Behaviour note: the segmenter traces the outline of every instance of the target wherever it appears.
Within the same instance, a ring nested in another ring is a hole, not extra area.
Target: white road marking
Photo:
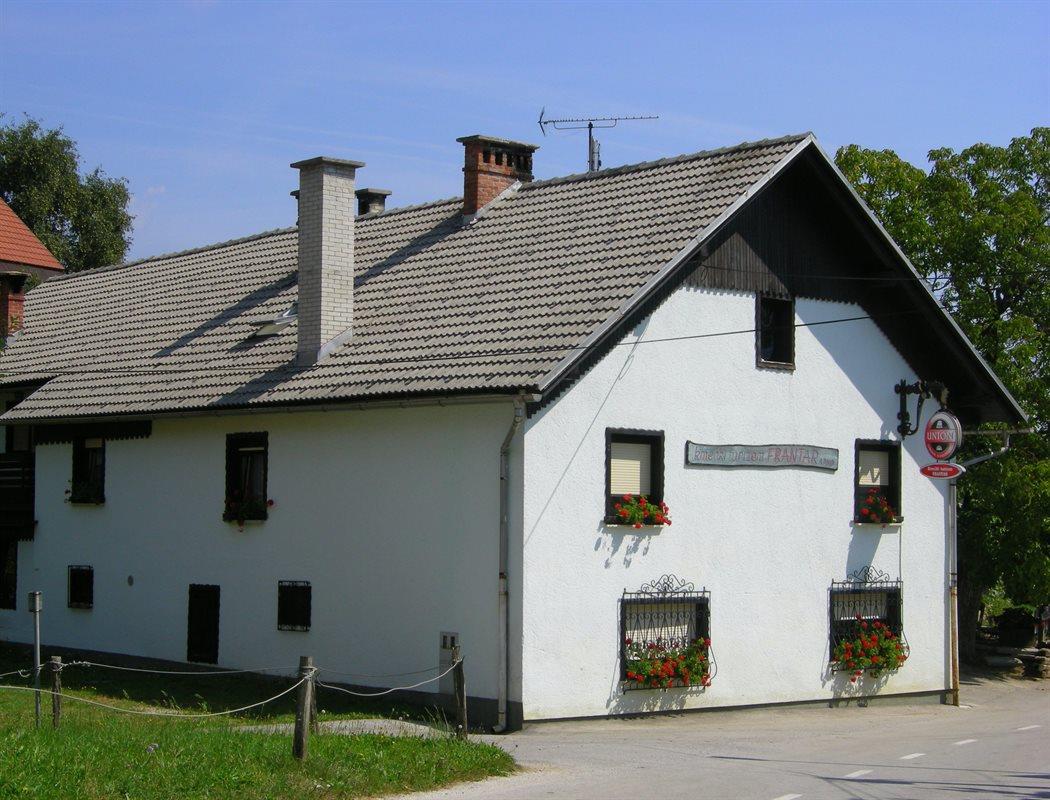
[[[958,746],[976,742],[976,739],[966,739],[954,742],[954,745]]]
[[[786,794],[773,799],[775,800],[795,800],[802,797],[802,794]]]
[[[1035,729],[1042,727],[1036,724],[1026,726],[1017,728],[1016,731],[1023,731]]]
[[[862,769],[850,773],[842,777],[846,779],[858,778],[864,775],[870,774],[873,770],[869,769]]]
[[[917,752],[918,753],[913,753],[900,757],[900,760],[911,760],[925,755],[925,753]]]

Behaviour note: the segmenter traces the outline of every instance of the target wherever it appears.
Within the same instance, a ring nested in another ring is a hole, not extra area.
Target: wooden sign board
[[[785,444],[747,445],[732,444],[724,445],[702,444],[686,441],[686,465],[720,467],[785,468],[810,468],[831,471],[837,471],[840,453],[837,449],[807,445]]]

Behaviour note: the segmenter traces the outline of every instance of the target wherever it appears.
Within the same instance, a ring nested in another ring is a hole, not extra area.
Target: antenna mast
[[[594,172],[601,168],[600,143],[594,136],[593,132],[595,128],[614,128],[620,121],[657,120],[659,116],[633,116],[598,118],[584,118],[544,119],[545,108],[542,108],[538,122],[545,137],[548,125],[557,130],[581,130],[586,128],[588,132],[588,172]]]

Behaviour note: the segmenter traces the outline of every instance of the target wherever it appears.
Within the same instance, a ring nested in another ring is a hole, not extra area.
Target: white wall
[[[682,288],[556,402],[530,419],[525,437],[523,683],[525,719],[830,698],[849,686],[846,678],[828,674],[828,589],[831,581],[869,564],[903,580],[904,631],[912,647],[912,658],[879,689],[880,694],[942,689],[946,686],[945,485],[920,476],[917,466],[927,462],[920,435],[907,438],[902,456],[902,525],[885,529],[851,526],[855,439],[897,438],[895,382],[916,377],[873,323],[862,321],[797,329],[795,372],[756,369],[754,333],[646,344],[645,340],[754,328],[754,295]],[[708,690],[619,691],[618,602],[624,589],[633,591],[666,572],[711,590],[711,634],[719,673]],[[605,433],[607,427],[665,431],[665,495],[674,525],[667,529],[610,527],[603,524]],[[685,440],[705,443],[806,444],[839,448],[839,469],[833,473],[801,469],[712,469],[684,465]],[[862,315],[857,306],[799,299],[795,313],[803,323]]]
[[[191,582],[221,585],[220,664],[230,667],[295,666],[299,655],[312,655],[319,666],[344,672],[384,674],[423,669],[438,664],[439,630],[460,633],[471,696],[496,696],[499,447],[513,416],[510,402],[497,404],[157,420],[150,439],[107,441],[105,506],[77,506],[62,502],[71,471],[71,445],[37,447],[37,528],[34,542],[20,544],[18,611],[0,611],[0,638],[27,641],[32,637],[24,595],[35,588],[44,591],[43,631],[46,644],[184,660],[186,651],[187,591]],[[265,523],[248,523],[243,532],[223,520],[226,432],[269,431],[269,495],[276,503]],[[276,630],[278,580],[309,580],[312,585],[312,628],[308,633]],[[72,563],[94,566],[94,609],[76,610],[66,608],[66,567]],[[333,680],[390,686],[405,678],[370,680],[330,676]]]

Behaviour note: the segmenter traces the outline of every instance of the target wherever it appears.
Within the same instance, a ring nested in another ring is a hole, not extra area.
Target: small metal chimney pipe
[[[304,366],[316,363],[341,344],[350,338],[353,318],[355,170],[364,166],[362,162],[324,157],[316,157],[291,164],[299,173],[297,348],[296,363]]]
[[[356,190],[355,194],[358,202],[358,216],[381,213],[385,210],[386,198],[392,194],[391,190],[372,188],[362,188]]]

